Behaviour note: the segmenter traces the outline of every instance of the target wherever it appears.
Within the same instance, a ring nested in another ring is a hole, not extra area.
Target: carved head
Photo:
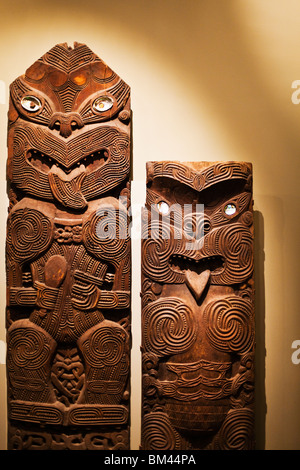
[[[127,177],[129,170],[129,139],[130,103],[129,99],[130,91],[129,86],[85,45],[76,43],[73,49],[66,44],[58,44],[28,68],[24,75],[16,79],[12,84],[10,90],[9,127],[10,131],[9,138],[14,140],[13,151],[9,156],[8,176],[18,189],[33,196],[58,202],[63,206],[70,206],[81,211],[85,208],[88,200],[111,189]],[[70,196],[73,192],[73,203]]]
[[[145,275],[154,281],[168,284],[179,283],[187,283],[191,289],[194,296],[198,300],[207,284],[220,285],[235,285],[244,283],[251,275],[253,270],[252,249],[252,216],[251,169],[248,165],[231,162],[209,166],[200,172],[187,165],[164,162],[148,163],[147,209],[144,215],[145,219],[143,237],[143,247],[147,261],[143,267]]]

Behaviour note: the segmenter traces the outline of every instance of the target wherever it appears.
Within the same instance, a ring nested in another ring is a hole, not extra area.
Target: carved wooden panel
[[[11,84],[10,92],[8,144],[8,162],[9,212],[7,226],[7,366],[8,388],[8,449],[72,449],[125,449],[129,447],[128,426],[129,404],[130,320],[130,243],[127,231],[128,225],[130,157],[130,90],[126,83],[85,45],[76,43],[73,48],[59,43],[33,64],[25,73]]]
[[[253,426],[254,360],[254,328],[252,170],[251,164],[238,162],[184,163],[163,161],[147,163],[147,189],[146,206],[143,213],[142,250],[142,337],[143,371],[142,436],[141,448],[145,450],[252,449],[254,445]]]

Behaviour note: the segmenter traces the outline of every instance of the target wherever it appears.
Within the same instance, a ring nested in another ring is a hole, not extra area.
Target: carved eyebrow
[[[19,76],[15,81],[14,80],[10,86],[10,94],[14,101],[18,101],[26,94],[31,94],[33,93],[33,89],[25,84],[21,79]]]
[[[248,163],[240,162],[221,162],[217,164],[213,163],[205,168],[199,170],[192,168],[187,164],[176,162],[171,163],[168,161],[151,161],[147,163],[148,174],[149,172],[148,182],[163,177],[174,181],[179,181],[185,185],[190,187],[198,192],[202,191],[224,182],[240,181],[245,185],[251,175],[251,169]]]

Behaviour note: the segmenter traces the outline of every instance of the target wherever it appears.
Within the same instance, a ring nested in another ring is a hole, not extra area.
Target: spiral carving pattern
[[[250,227],[253,223],[253,213],[249,211],[246,211],[241,217],[240,221],[245,225]]]
[[[168,298],[162,298],[149,304],[143,311],[143,331],[145,351],[154,353],[158,356],[161,356],[184,352],[192,346],[196,337],[196,327],[193,318],[192,310],[184,303],[180,299],[170,297]]]
[[[100,211],[95,212],[85,224],[83,228],[83,241],[88,250],[92,252],[98,257],[106,261],[116,263],[123,259],[128,255],[129,245],[129,239],[127,231],[127,215],[124,211],[115,210],[114,207],[103,207]]]
[[[209,233],[205,239],[203,253],[209,255],[213,255],[217,254],[221,256],[225,259],[225,267],[220,273],[212,273],[212,280],[214,284],[229,285],[245,281],[253,274],[253,242],[252,235],[249,229],[241,224],[237,223],[222,228],[216,229]]]
[[[111,367],[119,364],[124,356],[127,336],[125,331],[121,328],[115,328],[106,326],[97,329],[90,338],[90,339],[84,342],[83,346],[83,350],[87,358],[88,362],[91,366],[96,368]]]
[[[159,412],[151,413],[145,415],[143,421],[142,446],[144,450],[152,450],[156,451],[165,450],[173,450],[180,449],[180,438],[178,434],[172,427],[166,414]]]
[[[50,350],[50,342],[47,336],[42,332],[33,328],[28,328],[20,327],[15,329],[9,333],[9,342],[8,355],[9,359],[14,366],[33,370],[43,367],[49,358]]]
[[[221,450],[251,450],[253,447],[253,436],[254,414],[252,410],[245,408],[230,411],[223,424],[217,439],[217,448]]]
[[[44,251],[51,243],[53,236],[53,225],[51,220],[38,211],[33,209],[19,209],[12,213],[8,221],[8,229],[7,242],[9,249],[13,251],[14,258],[18,261],[28,260],[34,258],[34,256]]]
[[[169,260],[171,255],[180,250],[182,244],[181,235],[175,231],[176,229],[168,224],[162,223],[158,221],[152,221],[151,227],[152,233],[148,234],[148,227],[147,223],[143,223],[142,244],[145,262],[143,264],[143,271],[149,278],[155,281],[161,282],[162,280],[167,283],[175,283],[183,281],[183,274],[174,272],[170,269]]]
[[[230,352],[243,353],[252,348],[254,339],[253,308],[251,302],[237,296],[232,296],[209,303],[204,312],[205,331],[213,347],[219,351]]]

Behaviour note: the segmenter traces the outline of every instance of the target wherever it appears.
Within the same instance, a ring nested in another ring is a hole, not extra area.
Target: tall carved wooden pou
[[[240,449],[254,448],[253,426],[254,358],[253,257],[252,168],[250,164],[234,162],[204,163],[165,162],[149,162],[147,166],[147,191],[146,206],[143,212],[142,255],[142,323],[143,389],[142,450]]]
[[[13,82],[10,89],[8,156],[9,211],[7,230],[7,366],[8,388],[8,449],[128,449],[130,325],[130,244],[127,230],[128,224],[130,156],[130,88],[85,45],[76,43],[73,48],[65,44],[56,45]]]

